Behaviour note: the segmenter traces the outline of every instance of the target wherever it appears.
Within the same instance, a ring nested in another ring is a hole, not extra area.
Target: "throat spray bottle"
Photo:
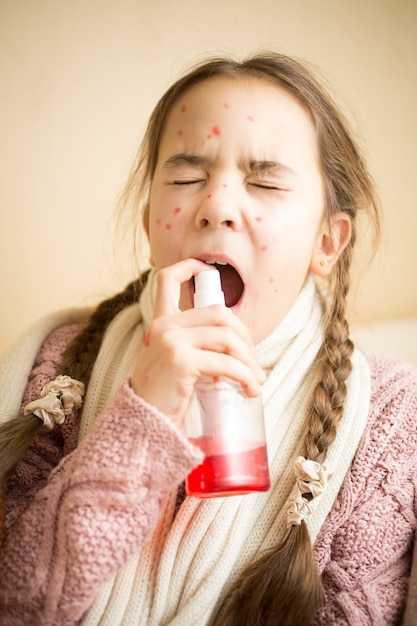
[[[235,381],[221,377],[202,377],[197,383],[184,423],[185,433],[192,443],[200,448],[205,456],[204,461],[189,474],[186,481],[187,495],[205,498],[246,494],[269,489],[270,483],[264,425],[262,397],[250,398],[244,393],[240,384]],[[194,307],[199,307],[225,303],[218,270],[211,269],[202,272],[195,277]]]

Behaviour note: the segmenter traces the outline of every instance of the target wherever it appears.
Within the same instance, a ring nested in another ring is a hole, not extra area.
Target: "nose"
[[[204,191],[204,195],[199,207],[196,218],[197,227],[201,229],[209,227],[213,229],[224,227],[234,230],[239,230],[242,223],[242,215],[240,207],[238,190],[234,189],[231,183],[224,182],[219,184],[206,187]]]

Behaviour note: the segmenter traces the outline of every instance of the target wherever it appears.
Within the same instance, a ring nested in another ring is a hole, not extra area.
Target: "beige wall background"
[[[373,172],[384,209],[384,239],[373,264],[359,263],[357,271],[363,279],[362,288],[353,290],[352,307],[355,321],[361,323],[417,317],[416,105],[417,101],[417,2],[413,0],[228,0],[55,0],[0,0],[0,233],[1,353],[29,325],[45,313],[65,307],[89,305],[123,286],[130,279],[134,266],[128,246],[114,244],[113,212],[148,116],[160,95],[189,64],[212,53],[243,55],[266,47],[294,54],[319,66],[352,121]]]

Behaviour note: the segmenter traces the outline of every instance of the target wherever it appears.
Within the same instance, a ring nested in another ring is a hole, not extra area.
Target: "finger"
[[[166,315],[170,315],[180,312],[179,304],[181,285],[202,271],[206,271],[211,268],[197,259],[190,258],[159,270],[157,277],[157,285],[154,317]]]
[[[159,337],[160,344],[156,346],[157,351],[164,355],[163,364],[168,370],[171,377],[175,371],[178,378],[185,377],[190,384],[190,378],[194,381],[202,375],[206,373],[216,376],[228,376],[234,378],[238,377],[244,371],[244,382],[247,383],[249,377],[254,389],[265,381],[265,374],[257,362],[254,350],[228,327],[200,327],[186,328],[172,328]],[[217,360],[221,371],[215,371],[216,358],[225,356],[229,358]],[[233,367],[232,371],[224,370],[227,366]],[[158,344],[158,338],[155,337],[155,343]]]
[[[199,326],[185,329],[177,332],[181,332],[181,340],[197,349],[209,352],[214,352],[226,354],[238,360],[247,366],[252,370],[252,374],[261,385],[265,379],[265,374],[257,362],[255,351],[250,343],[249,344],[240,336],[234,332],[228,327]]]
[[[251,397],[259,396],[262,392],[262,388],[260,383],[253,374],[253,370],[247,365],[241,361],[227,354],[211,352],[197,351],[198,352],[194,357],[194,364],[198,371],[199,377],[203,376],[216,377],[223,377],[231,379],[240,384],[245,394]]]
[[[161,332],[170,328],[203,327],[209,326],[218,327],[224,326],[230,329],[244,340],[253,349],[253,343],[248,329],[234,313],[223,305],[212,305],[212,306],[186,310],[169,316],[158,316],[151,324]]]
[[[205,307],[201,309],[192,309],[175,315],[160,317],[152,321],[147,332],[144,345],[149,348],[162,343],[166,349],[175,351],[175,346],[193,346],[205,350],[212,350],[216,352],[225,352],[241,360],[252,367],[255,376],[260,383],[265,382],[265,374],[257,362],[256,353],[248,330],[234,314],[223,306],[218,305],[211,307]]]

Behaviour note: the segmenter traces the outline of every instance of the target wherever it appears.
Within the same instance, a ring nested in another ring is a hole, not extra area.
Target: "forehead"
[[[202,112],[219,112],[226,111],[233,106],[239,105],[239,108],[249,107],[261,109],[270,106],[285,107],[288,111],[292,110],[312,122],[311,117],[306,109],[288,89],[265,78],[250,76],[233,76],[225,75],[208,78],[188,88],[174,103],[168,116],[179,114],[192,114],[197,111]]]
[[[257,135],[265,140],[277,137],[298,140],[303,139],[316,145],[316,136],[313,122],[310,114],[302,104],[286,89],[265,79],[251,76],[217,76],[202,81],[186,90],[175,102],[167,116],[161,138],[163,142],[166,137],[181,139],[191,135],[204,135],[205,139],[225,137],[229,132],[244,136]]]

